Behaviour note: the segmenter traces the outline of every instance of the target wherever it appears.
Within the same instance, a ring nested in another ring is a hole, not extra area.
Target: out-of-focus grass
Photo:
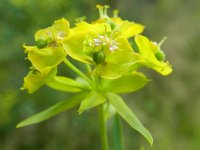
[[[199,44],[200,34],[200,28],[199,24],[200,16],[200,0],[194,0],[189,1],[183,0],[126,0],[122,1],[118,0],[111,0],[106,3],[111,4],[111,9],[116,8],[120,10],[120,16],[144,24],[146,27],[144,34],[156,41],[160,41],[163,36],[167,36],[168,40],[164,43],[163,48],[166,54],[167,58],[173,66],[174,70],[173,74],[167,77],[163,77],[147,69],[145,71],[153,81],[141,91],[124,96],[128,100],[126,101],[132,109],[141,119],[147,128],[149,128],[155,140],[153,148],[148,145],[142,136],[136,132],[131,130],[128,125],[124,124],[126,146],[127,150],[144,148],[146,150],[150,149],[157,150],[167,150],[171,149],[182,150],[198,150],[200,146],[199,140],[200,138],[200,94],[199,90],[200,86],[199,76],[200,72],[200,48]],[[68,149],[72,150],[95,149],[100,149],[100,140],[98,136],[98,124],[96,121],[96,111],[87,112],[80,116],[76,113],[76,109],[71,110],[45,122],[21,129],[15,129],[16,123],[25,118],[53,104],[70,96],[69,94],[57,92],[45,87],[35,93],[30,95],[25,92],[19,91],[22,81],[23,76],[27,73],[29,64],[24,58],[25,57],[22,47],[22,43],[32,44],[34,40],[33,37],[35,31],[50,25],[56,19],[66,17],[72,24],[75,17],[80,17],[84,14],[91,20],[97,17],[98,13],[95,7],[96,3],[103,1],[59,0],[1,0],[0,3],[0,103],[0,149],[7,150],[63,150]],[[60,72],[73,76],[72,72]]]

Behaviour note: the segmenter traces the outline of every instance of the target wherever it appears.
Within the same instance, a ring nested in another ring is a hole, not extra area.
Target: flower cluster
[[[43,85],[47,85],[52,88],[63,91],[77,93],[86,92],[85,96],[82,96],[81,104],[79,110],[80,113],[86,110],[101,104],[103,104],[109,107],[110,105],[133,127],[144,135],[148,140],[152,142],[147,132],[142,130],[136,126],[127,121],[125,117],[116,103],[113,98],[119,99],[120,103],[120,97],[115,93],[126,93],[135,91],[145,86],[149,81],[142,72],[139,72],[139,68],[146,67],[153,69],[162,75],[167,75],[171,73],[172,69],[169,63],[165,59],[164,53],[160,47],[163,41],[159,43],[154,42],[140,34],[144,31],[144,26],[140,24],[121,19],[118,15],[118,11],[114,11],[112,17],[107,16],[107,10],[108,6],[98,6],[100,18],[91,23],[81,20],[75,24],[75,27],[70,27],[69,22],[63,18],[54,22],[52,26],[41,30],[37,31],[35,35],[35,46],[24,46],[26,52],[28,56],[27,58],[31,63],[30,71],[24,79],[24,84],[22,89],[27,89],[29,93],[33,93]],[[57,67],[63,62],[80,76],[75,79],[57,75]],[[84,74],[69,61],[68,56],[86,65],[88,69],[88,73]]]

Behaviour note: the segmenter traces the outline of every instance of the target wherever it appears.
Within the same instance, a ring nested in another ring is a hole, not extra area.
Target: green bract
[[[31,63],[30,71],[24,79],[24,84],[22,89],[27,89],[29,93],[33,93],[42,86],[46,85],[53,89],[63,92],[67,92],[76,93],[76,96],[67,101],[63,101],[53,106],[42,112],[35,115],[20,123],[18,127],[24,126],[40,122],[68,109],[80,104],[78,112],[81,113],[95,107],[99,107],[99,111],[102,124],[105,124],[107,120],[113,116],[119,115],[133,128],[139,132],[152,144],[153,140],[149,132],[141,123],[134,113],[130,110],[121,97],[117,94],[134,92],[144,87],[150,81],[139,69],[143,67],[148,67],[158,72],[162,75],[167,75],[171,73],[172,69],[169,62],[165,61],[165,55],[160,47],[164,40],[159,43],[153,42],[143,35],[140,35],[144,29],[144,26],[140,24],[126,20],[122,20],[118,15],[117,11],[114,12],[113,17],[109,17],[107,14],[107,10],[108,6],[100,6],[98,5],[100,16],[101,17],[91,23],[80,20],[71,29],[67,20],[63,18],[54,22],[51,27],[37,31],[35,35],[35,46],[24,46],[27,58]],[[62,63],[66,64],[68,68],[77,73],[77,77],[71,78],[64,76],[57,76],[58,66]],[[86,65],[87,72],[82,72],[70,62],[73,59]],[[118,126],[115,126],[115,133]],[[67,58],[71,56],[71,60]]]

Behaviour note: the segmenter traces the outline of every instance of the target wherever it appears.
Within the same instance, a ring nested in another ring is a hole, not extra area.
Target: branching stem
[[[67,59],[67,58],[62,61],[71,69],[83,78],[90,84],[93,86],[94,85],[92,81],[82,72],[76,67]]]

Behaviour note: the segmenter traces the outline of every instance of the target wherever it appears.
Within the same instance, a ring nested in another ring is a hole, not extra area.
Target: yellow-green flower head
[[[129,43],[126,37],[122,36],[118,31],[112,30],[109,24],[105,22],[100,23],[96,23],[90,24],[86,22],[80,22],[73,28],[69,31],[69,36],[64,39],[62,43],[68,55],[75,59],[85,63],[93,64],[95,67],[94,72],[105,78],[117,78],[126,73],[129,68],[134,65],[139,61],[139,55],[134,52]],[[100,58],[105,61],[95,61],[94,57],[98,51],[102,51],[104,55],[105,59]]]
[[[91,23],[81,20],[73,28],[69,28],[69,22],[63,18],[54,22],[51,27],[37,31],[35,35],[36,46],[24,46],[25,50],[32,65],[34,69],[37,73],[31,73],[31,77],[40,77],[39,79],[45,80],[49,73],[59,65],[66,57],[67,54],[74,59],[87,64],[93,65],[92,73],[108,79],[115,79],[136,70],[139,67],[146,66],[155,70],[163,75],[169,75],[172,71],[171,67],[168,62],[164,62],[165,58],[164,52],[160,48],[161,43],[158,44],[149,40],[145,37],[140,35],[144,29],[143,25],[121,19],[118,15],[118,11],[114,11],[113,17],[108,17],[107,12],[108,6],[104,6],[96,5],[99,10],[100,18]],[[134,50],[137,50],[130,45],[130,38],[135,36],[135,43],[140,53],[138,53]],[[23,87],[28,89],[28,85]],[[27,82],[28,78],[25,77]]]
[[[140,35],[139,35],[135,37],[135,41],[137,45],[139,52],[141,55],[143,59],[143,64],[148,67],[153,69],[163,75],[167,75],[171,73],[172,71],[171,64],[170,66],[169,62],[164,62],[165,58],[164,52],[160,49],[160,46],[164,40],[159,44],[158,44],[155,42],[150,41],[147,37]]]
[[[59,20],[56,20],[52,26],[45,29],[40,30],[36,32],[35,36],[36,46],[24,46],[25,50],[25,51],[28,55],[28,59],[32,64],[34,68],[42,73],[45,71],[49,70],[54,67],[61,63],[64,58],[66,57],[66,53],[62,46],[61,41],[65,38],[66,38],[69,32],[69,25],[68,21],[63,18]]]
[[[24,44],[25,52],[26,52],[28,56],[27,58],[31,63],[34,69],[34,71],[29,71],[32,72],[28,74],[24,79],[24,89],[28,89],[30,93],[31,92],[38,88],[32,88],[31,83],[35,87],[40,87],[40,85],[45,83],[47,77],[48,79],[49,75],[53,71],[51,70],[55,70],[57,66],[61,63],[66,56],[66,53],[62,46],[61,41],[68,36],[69,30],[69,25],[68,21],[63,18],[59,20],[56,20],[52,26],[45,29],[40,30],[36,32],[35,36],[36,46],[25,46]],[[39,82],[38,86],[35,85]]]
[[[132,22],[124,21],[119,18],[115,12],[114,18],[109,18],[107,12],[108,6],[103,6],[97,5],[100,15],[100,19],[91,24],[84,21],[77,23],[76,26],[69,31],[69,36],[64,39],[62,43],[68,55],[75,59],[85,63],[87,63],[95,65],[94,73],[98,74],[102,77],[107,78],[117,78],[124,74],[131,68],[137,64],[140,60],[140,56],[134,52],[129,43],[127,39],[131,37],[141,33],[144,28],[142,25]],[[113,23],[116,26],[113,29]]]

